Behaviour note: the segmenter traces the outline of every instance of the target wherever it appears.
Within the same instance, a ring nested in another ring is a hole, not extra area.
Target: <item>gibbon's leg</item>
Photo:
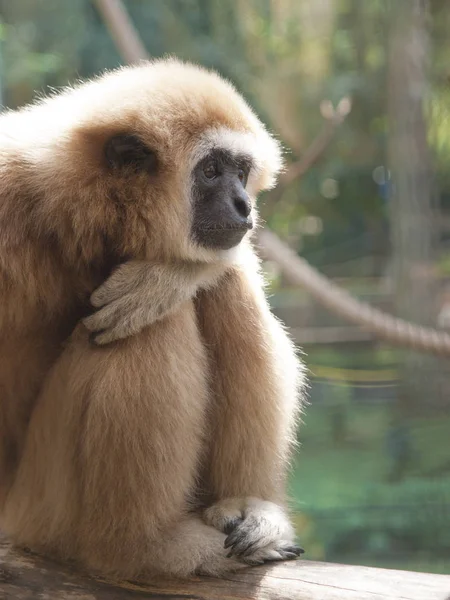
[[[129,577],[155,572],[171,573],[182,576],[197,572],[216,574],[244,565],[235,558],[228,558],[224,547],[225,535],[189,513],[190,497],[195,487],[199,456],[204,442],[205,411],[208,397],[204,346],[199,335],[193,303],[189,301],[179,311],[156,323],[136,336],[106,348],[94,348],[89,343],[87,330],[82,326],[78,327],[64,352],[48,376],[32,417],[19,471],[5,508],[5,528],[16,543],[65,558],[73,558],[90,568],[106,573]]]
[[[15,476],[22,451],[32,407],[43,380],[57,357],[59,349],[57,345],[53,343],[49,334],[45,339],[37,331],[29,335],[20,335],[6,336],[0,342],[0,497],[0,529],[3,506],[9,492]]]
[[[303,550],[293,544],[294,532],[284,510],[287,465],[294,441],[296,420],[303,379],[301,366],[295,355],[294,348],[280,324],[271,313],[263,292],[256,257],[249,255],[244,266],[232,268],[214,288],[200,293],[197,304],[200,325],[212,362],[215,410],[211,418],[210,458],[204,477],[216,503],[205,511],[205,522],[229,534],[225,544],[233,555],[244,556],[250,552],[256,559],[261,548],[279,554],[279,559],[292,558]]]

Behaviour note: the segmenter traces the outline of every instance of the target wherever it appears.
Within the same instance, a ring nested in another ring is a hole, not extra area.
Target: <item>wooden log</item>
[[[159,600],[370,600],[450,600],[450,576],[324,563],[303,560],[275,565],[249,568],[221,579],[198,577],[186,581],[166,580],[144,585],[130,582],[114,582],[81,574],[71,567],[13,548],[4,539],[0,541],[0,600],[138,600],[142,599]]]

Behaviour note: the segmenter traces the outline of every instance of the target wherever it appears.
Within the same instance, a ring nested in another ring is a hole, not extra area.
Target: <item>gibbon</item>
[[[62,559],[71,559],[92,571],[128,578],[168,574],[184,577],[196,573],[216,575],[263,562],[296,558],[300,553],[286,509],[286,476],[304,384],[303,369],[283,328],[269,310],[256,257],[248,237],[256,221],[255,195],[273,184],[281,165],[280,148],[235,89],[215,73],[170,58],[117,70],[1,117],[0,291],[0,526],[16,544]]]

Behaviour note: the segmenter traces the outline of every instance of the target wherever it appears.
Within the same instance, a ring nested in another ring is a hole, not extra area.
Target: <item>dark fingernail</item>
[[[257,542],[255,542],[245,546],[238,554],[238,555],[247,556],[254,552],[257,546]]]
[[[229,536],[225,539],[224,546],[226,548],[227,548],[235,544],[242,536],[238,535],[236,531],[235,530],[232,534],[228,535]]]
[[[297,555],[303,554],[305,551],[303,548],[297,545],[293,545],[291,546],[287,546],[283,547],[283,551],[296,554]]]

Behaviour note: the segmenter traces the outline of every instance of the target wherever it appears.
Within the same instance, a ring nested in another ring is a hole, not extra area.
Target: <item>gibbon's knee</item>
[[[31,421],[22,462],[5,511],[5,527],[17,542],[66,556],[73,556],[92,568],[110,572],[137,572],[145,567],[150,548],[166,528],[175,524],[186,511],[192,496],[204,432],[204,422],[207,398],[206,356],[198,333],[193,304],[188,302],[183,309],[134,337],[107,348],[91,348],[85,327],[77,328],[68,346],[46,380]]]

